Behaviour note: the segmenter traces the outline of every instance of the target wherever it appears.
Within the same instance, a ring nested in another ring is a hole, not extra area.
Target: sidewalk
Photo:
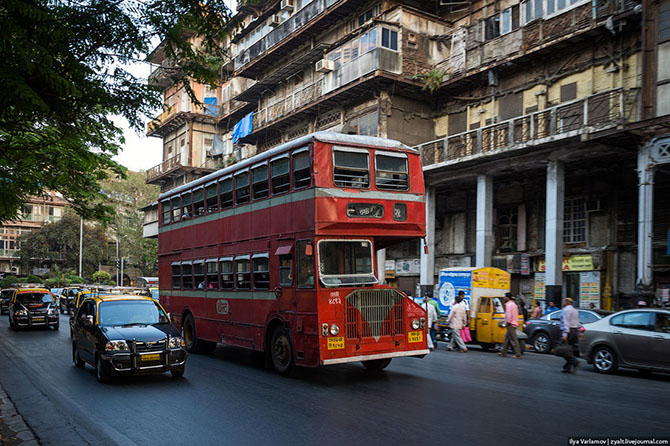
[[[25,423],[21,415],[17,413],[16,409],[12,401],[10,400],[2,387],[0,387],[0,446],[39,446],[39,443],[32,432]]]

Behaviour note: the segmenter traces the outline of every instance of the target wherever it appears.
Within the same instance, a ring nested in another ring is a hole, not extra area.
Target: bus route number
[[[218,300],[217,301],[217,305],[216,303],[217,309],[217,313],[220,314],[225,315],[229,313],[229,304],[228,300],[222,299]]]
[[[332,292],[330,293],[329,304],[332,305],[340,305],[342,304],[341,299],[339,296],[339,292]]]

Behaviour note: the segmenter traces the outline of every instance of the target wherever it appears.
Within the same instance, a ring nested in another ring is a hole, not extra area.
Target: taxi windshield
[[[16,301],[21,304],[31,304],[50,303],[54,302],[52,297],[50,293],[40,292],[29,292],[27,293],[21,293],[17,294]]]
[[[372,262],[372,243],[367,240],[322,240],[318,242],[319,266],[320,281],[326,286],[340,286],[367,285],[377,283]]]
[[[144,325],[151,325],[153,324],[167,322],[167,317],[163,310],[156,305],[153,301],[114,301],[112,302],[101,302],[99,309],[99,325],[104,326]]]

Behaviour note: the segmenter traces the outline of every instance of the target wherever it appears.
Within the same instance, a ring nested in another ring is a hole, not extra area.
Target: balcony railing
[[[535,145],[588,133],[615,126],[622,123],[633,122],[639,119],[638,100],[638,89],[627,90],[616,89],[558,105],[547,109],[477,129],[449,136],[422,144],[415,147],[420,151],[424,167],[444,162],[457,160],[477,155],[508,150],[526,145]]]
[[[322,94],[323,82],[322,78],[315,82],[304,87],[289,94],[284,98],[262,109],[253,115],[253,128],[256,129],[272,122],[320,98]]]
[[[0,257],[20,258],[20,251],[12,249],[0,249]]]
[[[182,70],[178,68],[166,66],[159,66],[154,70],[153,70],[149,76],[148,81],[149,84],[165,88],[173,84],[173,77],[177,77],[181,75]]]
[[[177,155],[173,157],[168,159],[162,163],[147,170],[146,173],[146,181],[149,182],[169,172],[182,165],[181,160],[181,154],[177,154]]]
[[[263,54],[276,46],[281,42],[289,38],[299,30],[307,26],[323,13],[328,5],[332,4],[332,1],[320,0],[314,0],[290,17],[246,50],[242,50],[235,58],[235,69],[236,71],[253,61],[263,56]]]

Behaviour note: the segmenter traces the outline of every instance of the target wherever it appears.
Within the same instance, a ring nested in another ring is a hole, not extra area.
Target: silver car
[[[596,371],[603,373],[613,373],[620,367],[654,371],[670,371],[670,310],[660,309],[638,309],[621,311],[589,324],[580,342],[580,349],[584,357],[589,363],[593,364]]]

